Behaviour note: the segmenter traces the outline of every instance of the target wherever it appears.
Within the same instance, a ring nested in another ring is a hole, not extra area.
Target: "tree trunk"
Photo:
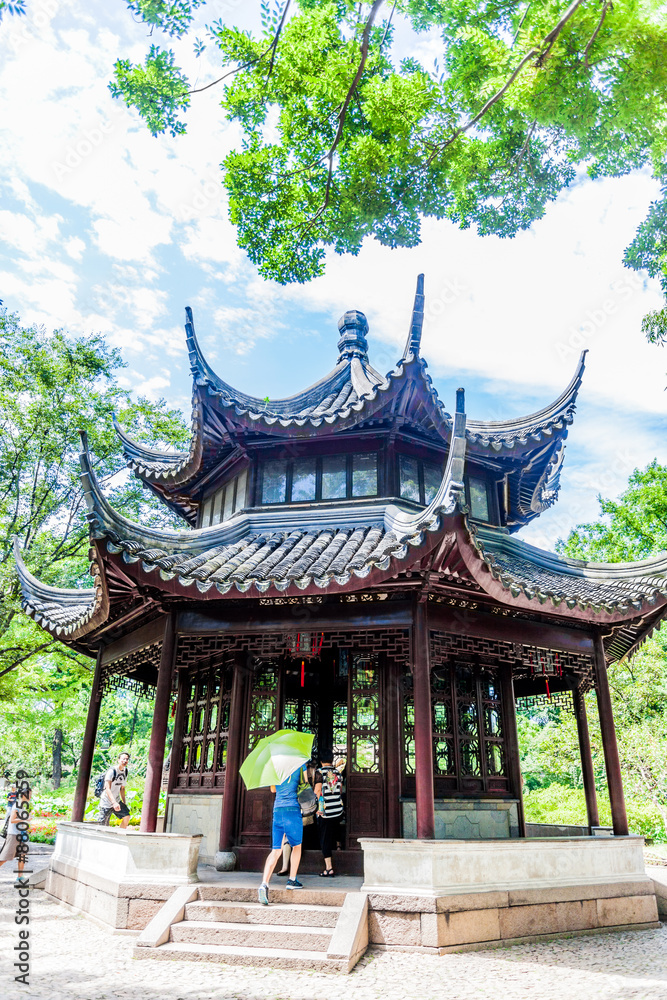
[[[56,728],[52,742],[52,777],[54,790],[56,790],[61,786],[62,772],[62,756],[63,734],[61,728]]]

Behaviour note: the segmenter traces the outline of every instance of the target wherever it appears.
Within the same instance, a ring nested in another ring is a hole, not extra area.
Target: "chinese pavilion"
[[[142,689],[155,698],[141,830],[155,832],[161,784],[167,783],[166,831],[204,833],[202,857],[257,869],[269,846],[272,796],[267,788],[248,792],[238,778],[239,765],[256,739],[284,726],[308,731],[347,759],[346,828],[336,868],[358,872],[363,862],[358,838],[525,837],[515,706],[518,699],[553,699],[576,713],[589,826],[600,824],[583,694],[594,688],[597,698],[615,835],[628,832],[606,665],[634,650],[667,613],[667,555],[640,563],[605,565],[567,559],[519,541],[514,534],[557,500],[565,444],[584,370],[583,354],[570,384],[552,404],[524,418],[499,421],[467,420],[462,389],[451,416],[437,395],[420,354],[425,299],[420,275],[404,355],[385,377],[369,364],[365,315],[352,309],[339,320],[338,358],[330,374],[294,397],[271,401],[247,396],[228,385],[207,364],[196,337],[191,309],[186,310],[187,345],[193,377],[192,435],[187,452],[146,449],[117,426],[128,466],[186,524],[183,531],[160,530],[132,522],[110,506],[97,483],[84,438],[81,456],[82,481],[89,513],[93,588],[66,590],[45,586],[31,575],[15,548],[25,611],[50,633],[78,652],[97,658],[73,818],[83,820],[101,699],[114,686]],[[170,712],[175,715],[168,771],[164,759]]]

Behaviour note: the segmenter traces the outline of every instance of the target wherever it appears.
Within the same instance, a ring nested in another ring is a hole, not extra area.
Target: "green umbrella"
[[[310,759],[314,735],[287,729],[282,729],[271,735],[260,740],[242,764],[239,771],[248,789],[280,784]]]

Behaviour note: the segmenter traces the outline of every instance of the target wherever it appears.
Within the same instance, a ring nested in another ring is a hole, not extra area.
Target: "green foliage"
[[[608,674],[631,831],[655,840],[667,841],[667,628],[663,625],[632,658],[610,665]],[[667,549],[667,469],[654,460],[644,469],[635,469],[630,476],[627,489],[615,500],[600,498],[601,520],[579,525],[557,547],[562,554],[578,559],[612,562],[644,559]],[[521,712],[518,719],[524,778],[528,792],[529,814],[534,822],[585,822],[581,773],[576,725],[573,715],[552,708],[547,712]],[[603,825],[610,825],[603,755],[594,694],[586,698],[595,776]],[[555,819],[556,815],[573,816],[573,803],[578,802],[578,819]]]
[[[218,80],[223,113],[242,127],[242,143],[222,163],[231,217],[238,230],[238,241],[265,276],[283,282],[306,281],[324,271],[324,250],[356,254],[368,236],[392,248],[419,244],[422,217],[448,218],[462,227],[475,226],[479,233],[512,236],[543,215],[547,204],[585,168],[591,177],[617,176],[642,166],[663,180],[667,142],[667,16],[660,0],[618,0],[597,4],[542,3],[409,0],[357,3],[350,0],[303,0],[270,4],[261,0],[261,30],[254,36],[221,19],[206,25],[206,41],[219,52],[223,71]],[[153,133],[182,133],[193,89],[168,50],[152,47],[143,69],[119,59],[112,92],[138,111]],[[658,276],[667,292],[664,222],[667,206],[665,187],[626,253],[625,265]],[[163,13],[167,5],[144,0],[131,7],[147,24],[168,34],[185,34],[196,4],[183,1],[173,21]],[[413,51],[425,31],[439,38],[441,51],[433,67],[401,52],[412,32]]]
[[[27,0],[0,0],[0,23],[5,13],[18,16],[25,15],[26,11],[25,6]]]
[[[147,524],[172,526],[172,518],[161,504],[125,473],[119,439],[113,428],[114,411],[132,432],[154,444],[183,444],[188,437],[181,413],[143,398],[135,399],[118,385],[118,374],[124,365],[117,351],[108,348],[101,336],[73,338],[58,330],[49,336],[43,329],[22,327],[17,317],[0,312],[0,769],[12,771],[22,765],[33,776],[51,775],[56,730],[63,734],[62,761],[64,778],[76,772],[89,700],[92,672],[90,660],[56,641],[20,612],[20,592],[13,561],[12,535],[18,535],[30,568],[47,583],[71,587],[90,585],[88,554],[89,538],[84,499],[80,483],[79,430],[87,431],[96,473],[112,503],[129,517]],[[117,734],[120,741],[147,739],[147,710],[140,708],[132,735],[127,727],[135,706],[119,691],[102,709],[102,727],[111,747]]]
[[[153,28],[158,28],[170,37],[180,37],[186,33],[192,22],[195,10],[206,2],[206,0],[175,0],[171,3],[164,0],[133,0],[126,4],[131,13]]]
[[[601,515],[606,519],[576,526],[565,541],[559,541],[557,548],[559,552],[573,558],[597,561],[630,561],[645,558],[667,549],[667,469],[654,460],[643,470],[635,469],[629,478],[628,487],[617,500],[598,498]]]
[[[553,784],[542,788],[531,790],[524,794],[524,804],[527,823],[537,823],[587,826],[587,818],[584,792],[580,789],[570,788],[560,784]],[[643,836],[650,842],[667,842],[667,835],[661,814],[650,802],[638,797],[627,797],[626,805],[630,832]],[[601,825],[611,827],[612,823],[609,801],[604,793],[598,796]]]
[[[133,66],[128,60],[122,59],[117,60],[114,67],[115,80],[108,87],[115,98],[123,98],[130,107],[134,107],[145,121],[152,135],[156,136],[167,131],[173,136],[183,133],[186,127],[178,118],[179,112],[186,110],[190,102],[187,80],[175,65],[173,53],[152,45],[145,59],[145,67]]]

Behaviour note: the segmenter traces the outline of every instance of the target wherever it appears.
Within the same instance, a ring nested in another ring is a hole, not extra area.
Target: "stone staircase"
[[[364,952],[368,943],[366,897],[358,892],[307,889],[293,890],[270,887],[270,906],[258,903],[256,888],[201,884],[180,887],[139,937],[133,954],[138,958],[223,962],[227,964],[263,966],[291,969],[348,972]]]

